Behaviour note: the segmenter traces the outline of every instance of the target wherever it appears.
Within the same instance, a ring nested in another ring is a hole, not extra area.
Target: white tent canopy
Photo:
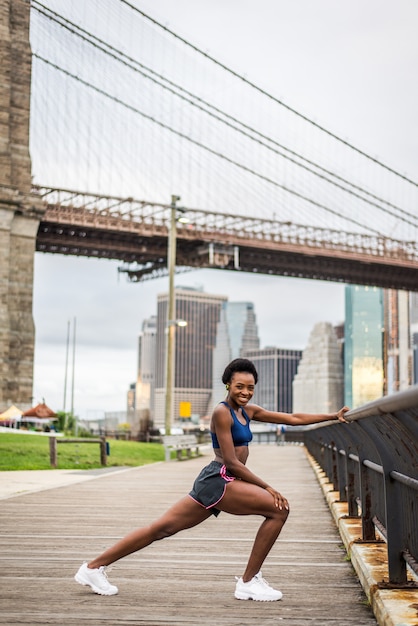
[[[5,420],[18,420],[20,419],[22,414],[24,412],[14,405],[11,405],[7,410],[0,414],[0,421]]]

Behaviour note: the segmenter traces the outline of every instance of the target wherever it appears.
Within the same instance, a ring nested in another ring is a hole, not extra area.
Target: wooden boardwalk
[[[302,447],[260,444],[251,446],[250,467],[282,492],[290,501],[291,513],[282,534],[262,568],[265,578],[284,593],[283,601],[268,603],[234,600],[234,575],[241,575],[260,521],[257,517],[234,517],[223,513],[197,527],[155,544],[114,564],[109,569],[109,579],[120,587],[118,596],[101,597],[72,581],[74,574],[81,562],[93,556],[135,527],[149,522],[189,490],[199,469],[212,458],[211,454],[184,462],[163,463],[106,474],[95,480],[11,498],[0,502],[0,625],[119,626],[135,625],[160,626],[180,625],[189,626],[266,626],[280,624],[284,626],[374,626],[376,622],[345,552],[328,507]]]

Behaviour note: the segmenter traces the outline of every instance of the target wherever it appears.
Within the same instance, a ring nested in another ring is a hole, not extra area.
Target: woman
[[[82,565],[75,576],[77,582],[91,587],[94,592],[103,595],[115,595],[119,590],[107,580],[105,568],[110,564],[157,541],[183,530],[198,525],[212,515],[217,516],[222,511],[237,515],[261,515],[264,519],[257,534],[244,574],[236,581],[235,598],[243,600],[273,601],[281,599],[282,593],[269,586],[261,574],[261,567],[277,538],[289,514],[289,504],[285,497],[246,467],[248,455],[248,445],[252,438],[249,426],[251,420],[275,424],[302,425],[337,419],[343,422],[347,406],[332,414],[290,414],[268,411],[256,405],[248,404],[253,396],[258,377],[254,364],[250,360],[238,358],[226,367],[222,379],[227,391],[226,399],[215,408],[212,417],[210,427],[215,457],[213,461],[201,471],[194,484],[192,491],[149,526],[135,530],[95,559]]]

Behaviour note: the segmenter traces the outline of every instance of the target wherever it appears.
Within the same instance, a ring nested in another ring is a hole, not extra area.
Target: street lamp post
[[[171,204],[170,227],[168,245],[168,266],[169,282],[168,305],[167,330],[167,349],[166,372],[165,418],[165,435],[171,435],[171,420],[173,399],[174,375],[174,349],[176,321],[175,306],[174,276],[176,261],[176,202],[180,200],[180,196],[172,195],[171,200]]]

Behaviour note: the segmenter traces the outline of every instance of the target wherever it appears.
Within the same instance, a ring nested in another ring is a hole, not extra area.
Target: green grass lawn
[[[49,437],[43,436],[0,433],[0,471],[51,469],[49,457]],[[107,466],[138,466],[164,460],[164,449],[162,444],[115,440],[109,439],[110,451],[107,461]],[[66,443],[57,445],[58,469],[89,469],[100,468],[100,448],[98,443]]]

